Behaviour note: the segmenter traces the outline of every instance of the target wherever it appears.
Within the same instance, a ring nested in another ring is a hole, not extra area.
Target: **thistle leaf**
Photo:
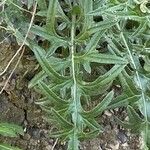
[[[92,11],[92,9],[93,1],[91,0],[83,0],[78,2],[80,3],[82,10],[83,8],[83,15],[84,19],[82,20],[84,20],[82,29],[78,36],[76,37],[77,39],[77,41],[83,40],[89,38],[89,36],[90,34],[86,31],[91,27],[92,23],[92,18],[93,20],[92,16],[88,16],[87,14],[91,11]]]
[[[91,110],[87,112],[84,112],[83,114],[90,117],[92,116],[93,117],[97,117],[98,115],[102,115],[101,114],[107,107],[112,100],[113,98],[114,92],[112,91],[110,92],[109,92],[105,98],[104,98],[102,102],[97,105],[96,107]]]
[[[46,10],[47,9],[46,0],[37,0],[38,4],[38,5],[40,8],[40,10]]]
[[[59,42],[63,45],[61,46],[65,46],[69,44],[68,43],[67,39],[63,39],[65,38],[58,36],[56,33],[55,35],[47,32],[48,31],[44,28],[46,27],[41,27],[37,25],[33,25],[35,26],[32,26],[31,31],[32,33],[41,37],[51,42],[56,43],[54,42],[58,43]]]
[[[87,53],[91,52],[96,49],[98,43],[102,36],[104,35],[105,31],[106,30],[103,30],[99,32],[94,34],[90,40],[89,44],[88,42],[84,51]]]
[[[84,64],[83,62],[83,66],[86,71],[90,74],[91,72],[91,67],[89,62],[85,62]]]
[[[109,29],[113,26],[119,21],[116,20],[104,20],[106,21],[102,21],[98,23],[93,25],[88,31],[90,34],[95,34],[93,33],[99,32],[103,30]]]
[[[97,130],[102,131],[102,127],[99,125],[95,119],[87,117],[86,115],[83,115],[83,118],[85,126],[89,128],[91,130],[92,129],[93,130]]]
[[[14,124],[6,123],[0,123],[0,134],[4,136],[15,137],[19,136],[18,135],[18,134],[23,135],[24,133],[23,129],[21,129],[23,128],[19,126]]]
[[[135,37],[144,32],[145,29],[146,31],[147,21],[143,21],[145,22],[141,22],[139,26],[136,30],[131,36],[131,38]]]
[[[121,84],[123,89],[126,94],[126,95],[131,96],[136,95],[134,94],[139,95],[140,94],[136,87],[135,88],[135,84],[131,77],[125,72],[123,72],[123,73],[119,75]]]
[[[59,114],[56,110],[52,108],[51,111],[53,115],[57,121],[61,126],[62,128],[67,129],[65,128],[72,129],[73,127],[73,125],[64,118],[62,118],[64,117],[60,115],[62,114]]]
[[[25,35],[24,25],[20,26],[16,24],[9,10],[9,6],[18,1],[13,2],[4,0],[5,9],[2,12],[2,25],[6,25],[6,32],[15,35],[19,44],[24,41],[24,37],[28,36],[25,43],[34,53],[36,58],[40,65],[42,70],[36,75],[30,83],[29,87],[35,87],[37,91],[45,97],[36,102],[47,114],[47,120],[55,124],[58,131],[54,132],[50,137],[58,137],[68,143],[68,150],[79,150],[80,141],[88,138],[97,136],[102,130],[101,126],[95,118],[107,109],[122,107],[127,108],[128,116],[129,120],[124,122],[118,119],[116,119],[119,124],[141,134],[145,150],[150,146],[150,122],[150,91],[150,73],[149,68],[150,40],[149,29],[150,25],[148,3],[136,0],[132,1],[106,0],[65,0],[61,1],[57,0],[37,0],[37,12],[34,23],[30,31]],[[20,132],[13,128],[2,126],[0,132],[7,135],[16,136]],[[96,101],[97,105],[90,110],[88,105],[93,104],[93,98],[98,97],[106,97],[100,102]],[[114,86],[116,93],[113,100],[113,91],[109,92]],[[28,3],[28,9],[33,5],[33,0]],[[22,6],[18,5],[21,10],[26,10]],[[28,22],[29,19],[24,19],[24,22]],[[36,40],[41,38],[40,42]],[[18,16],[15,20],[20,19]],[[34,16],[34,13],[31,22]]]
[[[68,17],[69,16],[66,16],[59,2],[57,2],[57,10],[58,8],[57,12],[57,16],[62,18],[65,22],[70,23],[70,21]]]
[[[144,65],[144,69],[148,72],[150,72],[150,59],[147,55],[144,59],[145,63]]]
[[[56,72],[53,68],[49,63],[47,59],[46,60],[45,52],[42,48],[34,44],[34,46],[32,43],[32,49],[38,61],[43,69],[49,76],[53,76],[53,78],[57,79],[55,80],[62,81],[67,79],[67,78],[63,76]]]
[[[46,78],[47,76],[47,75],[43,70],[41,71],[37,74],[33,77],[35,78],[31,78],[33,79],[29,82],[28,87],[29,88],[31,88],[38,84],[38,82]]]
[[[80,3],[82,8],[83,8],[84,14],[83,14],[85,18],[84,21],[83,30],[85,31],[89,28],[90,28],[92,21],[93,17],[92,19],[92,16],[88,16],[87,14],[91,11],[92,11],[93,7],[92,9],[93,3],[93,1],[91,0],[83,0],[78,2]],[[83,32],[82,30],[81,33]]]
[[[79,57],[79,61],[82,62],[80,59],[81,58],[83,58],[84,61],[93,62],[104,64],[125,64],[127,63],[125,59],[117,56],[116,55],[106,54],[102,54],[97,52],[99,51],[94,51],[91,53],[89,53],[83,56]]]
[[[57,13],[56,9],[57,11],[57,0],[50,0],[49,3],[47,14],[46,24],[46,28],[49,33],[54,34],[55,34],[55,28],[54,30],[55,21],[56,11]]]
[[[139,124],[143,122],[143,118],[142,120],[140,117],[134,109],[130,106],[128,106],[127,110],[129,117],[129,122],[134,123],[135,123]]]
[[[124,122],[117,118],[114,119],[117,121],[118,125],[119,124],[125,128],[130,129],[134,132],[137,133],[139,133],[141,130],[142,126],[144,126],[144,123],[141,122],[140,124],[127,122]]]
[[[100,7],[96,9],[95,10],[90,12],[89,15],[92,15],[97,16],[101,15],[106,12],[112,13],[111,12],[123,10],[126,6],[126,3],[120,3],[119,5],[111,6],[113,7],[109,6]]]
[[[111,69],[107,72],[107,73],[102,76],[98,77],[95,81],[91,82],[84,82],[82,83],[82,87],[84,87],[86,89],[92,89],[90,90],[94,89],[99,88],[97,87],[103,86],[109,83],[115,79],[121,72],[124,68],[126,66],[124,65],[116,65]]]
[[[141,97],[141,95],[136,95],[130,96],[130,97],[125,94],[123,94],[117,97],[112,101],[108,107],[109,108],[113,109],[116,108],[128,106],[130,104],[131,105],[137,102]]]
[[[68,102],[64,100],[63,100],[52,91],[44,82],[40,81],[38,83],[40,88],[41,88],[42,91],[44,91],[49,99],[50,100],[52,100],[61,105],[65,105],[69,103]]]

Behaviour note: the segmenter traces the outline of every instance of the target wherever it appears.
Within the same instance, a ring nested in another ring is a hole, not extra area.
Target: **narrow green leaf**
[[[146,15],[144,16],[140,16],[134,11],[117,11],[119,12],[108,13],[106,14],[112,17],[117,16],[118,19],[125,19],[134,20],[140,22],[145,20],[146,18],[147,16],[148,18],[148,14],[146,17]]]
[[[115,11],[122,10],[126,7],[126,3],[120,3],[120,4],[113,6],[108,6],[100,7],[90,12],[88,15],[92,15],[97,16],[101,15],[106,12],[109,12],[110,13]]]
[[[86,31],[82,34],[78,34],[76,37],[75,41],[79,43],[84,43],[86,39],[87,40],[90,36],[90,33],[87,31]]]
[[[145,22],[141,22],[139,26],[131,36],[131,38],[133,38],[137,36],[141,33],[143,33],[146,28],[147,24],[147,21],[143,21]]]
[[[51,104],[49,99],[46,97],[40,99],[36,101],[35,100],[35,104],[40,105],[40,107],[45,107],[49,104]]]
[[[111,38],[106,36],[107,37],[105,37],[108,43],[108,48],[111,53],[112,53],[116,52],[114,53],[118,55],[119,56],[123,56],[121,54],[122,46],[120,42],[119,44],[119,42],[112,34]]]
[[[66,45],[62,44],[63,43],[59,41],[57,42],[53,42],[49,49],[48,50],[47,55],[48,57],[55,53],[56,49],[62,46],[65,48],[66,48]]]
[[[70,130],[66,129],[64,130],[63,130],[55,132],[51,132],[50,135],[51,138],[61,138],[62,140],[66,140],[64,139],[68,138],[69,135],[72,134],[73,130]]]
[[[98,130],[102,131],[102,127],[99,125],[95,119],[96,118],[91,118],[84,115],[81,116],[83,116],[84,124],[84,125],[90,129],[94,130]]]
[[[96,96],[97,95],[104,94],[111,86],[113,81],[110,81],[110,82],[102,86],[96,86],[96,90],[95,88],[94,90],[90,88],[91,87],[86,88],[82,86],[81,85],[81,89],[85,92],[82,93],[85,93],[90,96],[95,95]]]
[[[48,96],[49,100],[52,100],[58,103],[59,104],[65,105],[69,103],[68,102],[63,100],[52,91],[44,82],[40,81],[38,82],[40,89],[41,87],[41,90],[45,92],[46,95]]]
[[[27,7],[28,7],[29,10],[33,5],[34,3],[34,0],[28,0],[27,4],[28,3]]]
[[[15,137],[19,136],[17,135],[19,134],[23,135],[24,133],[23,129],[21,129],[23,128],[19,126],[11,123],[0,123],[0,134],[4,136]]]
[[[68,43],[67,39],[64,38],[59,36],[56,34],[55,35],[47,32],[47,30],[43,27],[37,26],[39,25],[35,25],[31,27],[31,31],[32,33],[37,35],[51,42],[55,43],[56,41],[56,43],[60,42],[61,44],[65,46],[69,44]]]
[[[91,82],[87,82],[79,83],[83,85],[81,86],[84,87],[86,89],[92,89],[90,90],[98,88],[99,86],[103,86],[109,83],[115,79],[121,72],[124,68],[126,66],[124,65],[115,65],[115,66],[108,71],[108,72],[101,76],[96,79],[95,81]]]
[[[117,97],[112,101],[108,107],[109,108],[114,109],[115,108],[124,107],[130,104],[133,104],[138,101],[141,97],[141,95],[136,95],[130,96],[130,97],[125,94],[123,94]]]
[[[119,78],[123,89],[125,93],[129,96],[133,96],[136,95],[134,94],[139,95],[139,92],[141,92],[137,90],[135,86],[135,84],[132,78],[124,71],[119,75]]]
[[[15,137],[19,136],[15,133],[17,132],[15,132],[11,129],[3,127],[0,127],[0,134],[4,136]]]
[[[148,136],[147,139],[147,143],[146,144],[147,148],[149,148],[150,148],[150,124],[149,126],[148,129],[149,127],[147,135]],[[148,150],[150,149],[148,149],[146,149]]]
[[[41,10],[46,10],[47,8],[46,0],[37,0],[38,4],[38,6],[40,9]]]
[[[44,38],[45,39],[49,40],[47,41],[53,41],[51,40],[57,41],[58,40],[57,37],[52,34],[48,33],[44,27],[41,27],[37,25],[33,25],[35,26],[32,26],[31,31],[32,33]]]
[[[83,140],[82,139],[84,140],[89,139],[87,140],[95,138],[99,135],[101,131],[99,130],[94,130],[88,133],[83,132],[79,135],[79,139]]]
[[[127,5],[127,3],[120,3],[120,4],[112,6],[106,5],[108,6],[99,7],[96,9],[90,12],[88,15],[92,15],[97,16],[107,13],[112,13],[116,11],[122,11]]]
[[[103,30],[99,32],[94,34],[90,40],[89,44],[88,42],[84,51],[87,53],[91,52],[96,49],[97,45],[99,41],[102,37],[104,34],[106,30]]]
[[[150,72],[150,59],[147,55],[144,59],[145,63],[144,65],[144,69],[148,72]]]
[[[96,107],[91,110],[87,112],[84,112],[83,114],[90,117],[92,116],[93,117],[97,117],[95,116],[101,115],[101,114],[107,107],[112,100],[113,98],[114,92],[112,91],[110,92],[109,92],[103,100],[103,101],[99,103]]]
[[[55,18],[57,10],[57,2],[58,4],[57,0],[49,0],[49,4],[47,14],[46,24],[46,28],[49,33],[54,34],[55,32],[54,25],[55,27]]]
[[[93,62],[104,64],[127,64],[127,61],[123,58],[119,57],[115,55],[109,54],[102,54],[97,51],[96,51],[89,53],[83,56],[84,57],[79,57],[79,61],[81,61],[80,58],[83,58],[84,61]]]
[[[54,69],[50,64],[46,58],[45,53],[45,52],[40,46],[33,44],[32,45],[32,49],[38,61],[43,69],[50,77],[53,76],[53,78],[54,78],[58,81],[65,81],[65,80],[69,78],[67,77],[65,77],[60,74],[54,70]]]
[[[83,65],[84,68],[90,75],[91,71],[91,67],[89,62],[84,62]]]
[[[54,115],[55,119],[56,121],[57,119],[57,122],[62,126],[60,127],[67,129],[65,128],[72,129],[73,127],[73,125],[64,118],[62,118],[64,117],[60,115],[62,114],[59,114],[56,110],[52,108],[51,110],[53,115]]]
[[[89,30],[88,28],[89,33],[91,34],[104,30],[109,29],[113,26],[119,21],[115,20],[104,20],[106,21],[102,21],[98,23],[93,25]]]
[[[92,21],[93,17],[92,19],[92,16],[88,16],[87,14],[93,10],[93,1],[91,0],[83,0],[78,2],[80,3],[80,4],[83,9],[84,13],[83,16],[84,14],[85,20],[84,18],[83,30],[85,31],[89,28],[90,28]]]
[[[147,113],[146,113],[148,121],[150,122],[150,97],[147,96],[147,100],[146,100],[145,105],[146,109],[145,107]],[[144,106],[143,108],[141,104],[140,109],[141,112],[144,116]]]
[[[47,11],[45,10],[40,10],[42,11],[38,11],[36,14],[37,16],[46,17],[47,15]]]
[[[92,9],[93,3],[93,1],[91,0],[83,0],[78,2],[80,3],[80,4],[83,9],[83,18],[84,16],[83,22],[83,26],[81,31],[77,37],[77,41],[79,41],[83,39],[87,39],[88,38],[90,34],[86,31],[91,27],[93,18],[92,16],[88,16],[87,14],[91,11],[92,11],[93,7]]]
[[[38,84],[39,81],[41,81],[47,77],[47,75],[44,71],[40,71],[39,73],[35,75],[29,83],[28,86],[28,88],[31,88]]]
[[[141,129],[144,124],[143,122],[139,123],[134,122],[136,123],[124,122],[117,118],[115,118],[116,122],[121,125],[121,126],[125,128],[130,129],[134,132],[136,133],[137,131],[138,133],[142,130]]]
[[[0,144],[0,150],[22,150],[20,148],[14,147],[7,144]]]
[[[129,118],[129,122],[134,123],[135,123],[139,124],[143,122],[143,118],[142,120],[140,117],[134,109],[130,106],[128,106],[127,110]]]
[[[23,34],[16,29],[13,28],[14,32],[15,31],[14,35],[16,38],[19,45],[21,45],[23,43],[24,39],[24,38]],[[25,45],[29,46],[29,43],[27,39],[25,42]]]
[[[69,24],[70,22],[69,18],[68,17],[64,12],[58,0],[57,5],[57,16],[62,18],[63,20]]]

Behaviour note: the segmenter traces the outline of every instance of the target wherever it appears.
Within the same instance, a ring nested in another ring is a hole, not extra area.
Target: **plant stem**
[[[73,96],[73,100],[75,105],[75,110],[74,108],[76,114],[77,112],[78,112],[76,102],[76,100],[77,96],[76,98],[77,90],[77,85],[75,72],[75,68],[74,55],[74,41],[75,27],[75,17],[73,14],[72,18],[72,22],[71,35],[71,55],[72,69],[73,84],[73,91],[72,89],[73,94],[72,92]],[[76,121],[74,123],[76,128],[77,125],[76,123],[78,123]],[[77,118],[73,119],[76,120],[78,119]],[[74,115],[76,116],[78,115]]]
[[[137,70],[137,67],[134,61],[134,59],[132,55],[131,51],[128,45],[124,35],[123,32],[122,32],[120,27],[118,23],[117,22],[117,27],[120,31],[121,33],[121,37],[124,43],[130,58],[135,71],[136,76],[139,88],[140,88],[141,92],[141,96],[143,104],[144,110],[145,121],[146,125],[145,129],[144,133],[145,131],[145,136],[148,132],[148,122],[147,111],[146,102],[146,98],[144,92],[143,86],[141,82],[140,76]],[[146,138],[144,136],[146,142],[147,140],[147,135]]]
[[[71,149],[72,150],[78,150],[78,141],[77,143],[78,139],[77,137],[78,129],[78,101],[77,90],[77,86],[75,67],[75,57],[74,59],[75,55],[74,57],[75,51],[74,43],[75,31],[75,24],[76,16],[74,15],[73,14],[72,19],[71,35],[71,58],[72,72],[73,84],[71,92],[72,92],[73,105],[72,120],[74,124],[74,130],[73,137],[70,138],[73,138],[69,140],[73,141],[73,145]]]

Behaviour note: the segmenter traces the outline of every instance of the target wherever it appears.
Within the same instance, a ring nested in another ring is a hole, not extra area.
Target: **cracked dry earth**
[[[24,150],[52,150],[56,139],[51,139],[48,135],[48,131],[52,130],[53,126],[52,124],[48,123],[42,118],[43,114],[40,108],[33,103],[39,98],[39,95],[33,90],[27,88],[28,83],[34,75],[34,74],[38,72],[39,67],[31,51],[26,49],[25,53],[17,69],[11,78],[7,86],[4,91],[0,96],[0,121],[5,122],[12,122],[22,126],[25,132],[24,136],[20,136],[17,138],[8,138],[0,136],[0,142],[5,142],[23,149]],[[114,119],[114,116],[118,116],[120,118],[125,118],[126,114],[125,110],[118,109],[113,111],[106,111],[102,117],[98,118],[99,122],[104,126],[104,132],[98,137],[85,142],[85,141],[81,143],[81,150],[139,150],[139,137],[133,134],[117,125]],[[0,45],[0,71],[2,71],[10,59],[17,50],[18,46],[5,42]],[[17,61],[15,60],[9,69],[0,80],[0,89],[4,84],[13,67],[13,65]],[[58,141],[54,149],[55,150],[66,150],[65,143]]]

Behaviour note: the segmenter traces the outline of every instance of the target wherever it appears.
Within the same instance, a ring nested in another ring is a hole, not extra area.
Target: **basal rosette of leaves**
[[[57,137],[68,143],[68,150],[78,150],[81,140],[96,137],[102,130],[102,126],[97,122],[97,117],[101,115],[104,110],[122,107],[127,107],[129,121],[126,122],[116,119],[121,125],[141,134],[143,139],[141,147],[145,150],[150,148],[149,137],[150,128],[149,124],[150,112],[150,42],[150,23],[149,4],[147,1],[127,0],[74,0],[64,0],[66,1],[56,0],[42,1],[38,0],[38,7],[35,21],[39,17],[43,21],[34,24],[30,32],[34,38],[28,38],[26,44],[34,53],[41,67],[41,71],[33,78],[29,84],[29,88],[35,87],[36,90],[44,96],[36,102],[47,112],[47,119],[54,123],[55,127],[54,131],[49,136],[58,138]],[[112,89],[113,84],[119,84],[122,88],[122,94],[114,98],[114,93]],[[18,28],[14,34],[18,41],[23,41],[23,33]],[[95,95],[99,96],[100,100],[95,107],[89,107]],[[101,45],[105,42],[107,43],[106,49]],[[37,39],[40,39],[43,44],[39,43]],[[97,74],[92,73],[95,69]],[[116,78],[120,79],[115,82]]]
[[[117,19],[111,20],[109,18],[97,23],[93,20],[93,16],[88,14],[93,11],[94,2],[92,0],[88,0],[68,2],[66,0],[66,11],[62,9],[59,2],[56,0],[49,1],[48,9],[46,12],[42,11],[36,13],[45,17],[47,23],[42,26],[34,25],[31,30],[32,33],[42,37],[42,39],[47,41],[48,45],[46,48],[40,46],[35,42],[28,40],[28,45],[33,51],[42,69],[32,80],[29,85],[30,88],[36,86],[36,90],[40,92],[45,96],[35,103],[39,104],[48,114],[48,118],[53,122],[58,125],[54,132],[49,135],[52,137],[58,137],[64,141],[68,141],[68,150],[79,150],[80,141],[86,139],[96,137],[103,130],[96,120],[97,116],[101,115],[113,98],[114,93],[110,88],[113,81],[119,75],[126,65],[127,61],[125,57],[115,55],[108,51],[104,53],[98,51],[97,48],[101,39],[104,39],[107,33],[118,21]],[[109,65],[103,74],[89,81],[86,77],[87,74],[91,74],[93,69],[92,64],[100,64],[98,66]],[[91,102],[91,96],[100,94],[104,98],[94,107],[90,109],[85,109]]]

